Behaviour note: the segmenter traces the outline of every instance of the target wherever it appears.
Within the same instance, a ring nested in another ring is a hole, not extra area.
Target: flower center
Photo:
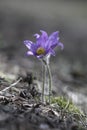
[[[44,54],[45,52],[44,48],[40,47],[39,47],[36,52],[38,55]]]

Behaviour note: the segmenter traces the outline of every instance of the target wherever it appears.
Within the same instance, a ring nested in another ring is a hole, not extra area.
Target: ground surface
[[[34,81],[37,79],[30,73],[29,73],[25,75],[27,76],[20,76],[14,81],[10,81],[3,78],[0,78],[0,119],[0,130],[41,130],[82,130],[86,130],[86,123],[84,120],[85,118],[74,113],[70,113],[65,110],[60,108],[58,105],[54,104],[48,105],[41,103],[41,99],[40,98],[41,94],[38,92],[37,85]],[[9,85],[9,89],[6,90],[6,89]]]

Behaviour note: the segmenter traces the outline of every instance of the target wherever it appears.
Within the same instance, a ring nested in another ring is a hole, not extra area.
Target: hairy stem
[[[46,100],[45,99],[44,90],[46,82],[46,75],[47,77],[46,72],[47,70],[48,75],[48,81],[49,79],[48,85],[49,89],[48,87],[49,91],[49,105],[51,103],[50,99],[52,92],[52,78],[50,69],[49,64],[50,55],[47,55],[49,56],[44,59],[42,59],[43,67],[44,65],[43,77],[43,81],[42,94],[42,101]]]
[[[46,67],[42,62],[42,74],[43,80],[42,93],[42,102],[45,103],[45,92],[44,94],[45,90],[46,78]]]
[[[52,78],[50,68],[48,63],[47,66],[47,67],[49,79],[49,105],[51,103],[50,99],[52,92]]]

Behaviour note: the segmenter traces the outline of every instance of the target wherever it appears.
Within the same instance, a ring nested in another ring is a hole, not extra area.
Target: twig
[[[13,87],[18,84],[21,80],[23,78],[18,79],[15,83],[13,83],[8,87],[7,87],[4,89],[0,91],[0,95],[3,95],[4,93],[5,92],[12,87]]]

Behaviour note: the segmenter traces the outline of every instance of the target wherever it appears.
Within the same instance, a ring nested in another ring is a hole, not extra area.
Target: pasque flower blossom
[[[55,53],[54,49],[57,45],[58,46],[62,47],[60,48],[63,49],[63,45],[59,40],[59,32],[58,31],[54,32],[49,36],[48,35],[45,31],[41,30],[40,29],[41,35],[37,34],[34,34],[34,35],[36,38],[36,42],[35,43],[29,40],[25,40],[24,43],[27,47],[29,50],[27,53],[28,55],[32,55],[35,56],[40,59],[41,58],[42,58],[48,55],[53,55],[54,57]]]
[[[43,79],[42,94],[42,102],[45,102],[45,92],[44,94],[45,90],[45,86],[47,86],[49,90],[49,104],[51,103],[50,101],[50,97],[52,93],[52,78],[50,69],[49,64],[50,55],[51,55],[55,56],[55,52],[54,49],[56,46],[60,46],[62,50],[64,48],[63,44],[59,41],[59,33],[58,31],[54,32],[49,36],[48,35],[45,31],[41,30],[40,33],[41,31],[41,35],[37,34],[34,34],[34,35],[36,38],[36,42],[28,41],[30,40],[25,40],[24,43],[27,47],[29,49],[27,53],[28,55],[32,55],[36,57],[42,61],[42,66],[44,66],[43,75]],[[48,80],[48,85],[46,85],[46,77],[47,79],[46,75],[48,71],[48,76],[49,82]]]

